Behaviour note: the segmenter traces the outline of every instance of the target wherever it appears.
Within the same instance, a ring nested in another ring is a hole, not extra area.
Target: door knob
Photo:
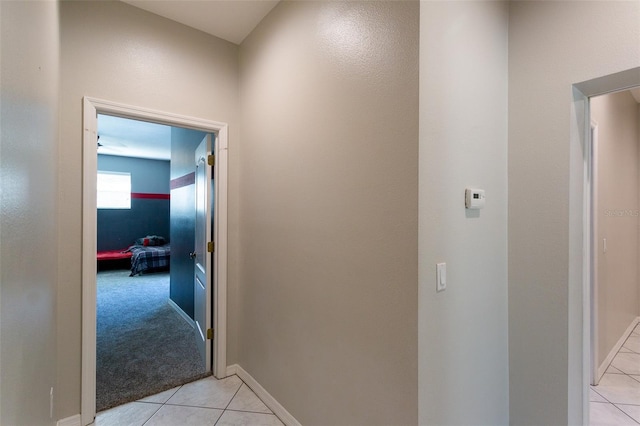
[[[195,259],[197,257],[197,253],[195,252],[191,252],[190,251],[189,256],[191,259]]]

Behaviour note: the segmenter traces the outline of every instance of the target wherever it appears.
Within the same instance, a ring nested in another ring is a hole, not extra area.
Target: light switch
[[[438,263],[436,266],[436,291],[439,292],[444,291],[446,288],[447,283],[446,282],[446,263]]]

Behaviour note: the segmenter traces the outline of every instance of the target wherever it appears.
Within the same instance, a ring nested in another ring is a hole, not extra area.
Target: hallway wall
[[[234,306],[237,292],[237,254],[238,232],[237,226],[238,144],[238,88],[237,47],[238,46],[118,1],[67,1],[61,3],[61,121],[59,167],[60,173],[60,189],[58,193],[60,204],[59,244],[58,343],[59,360],[58,367],[60,419],[80,413],[81,341],[81,308],[82,192],[82,97],[87,96],[183,115],[229,123],[229,251],[228,362],[236,363]]]
[[[52,388],[56,399],[60,393],[56,380],[56,323],[57,219],[58,172],[54,160],[58,156],[59,96],[59,11],[56,2],[16,2],[0,1],[0,425],[55,425],[56,407],[51,418],[49,396]]]
[[[598,287],[598,364],[599,367],[629,326],[640,313],[639,299],[640,295],[640,283],[638,279],[638,262],[640,254],[638,243],[639,219],[639,183],[640,151],[638,147],[640,139],[638,116],[638,104],[628,91],[591,98],[591,119],[598,124],[598,145],[596,154],[598,165],[597,241]],[[604,253],[603,238],[607,239],[607,251]]]
[[[508,2],[446,2],[421,2],[420,77],[420,118],[419,337],[419,425],[507,425],[509,421],[508,403],[507,244],[507,57]],[[468,186],[486,190],[486,206],[481,210],[465,210],[464,191]],[[448,286],[444,292],[436,293],[436,265],[446,261]]]
[[[241,197],[241,291],[239,315],[239,359],[242,366],[304,425],[408,425],[417,423],[417,256],[418,132],[418,58],[419,2],[280,2],[240,47],[242,127]]]

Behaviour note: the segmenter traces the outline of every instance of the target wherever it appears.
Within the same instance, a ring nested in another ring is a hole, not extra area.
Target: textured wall
[[[240,46],[242,126],[241,178],[241,294],[239,300],[239,359],[241,365],[303,424],[347,425],[417,424],[417,302],[418,68],[419,2],[281,2]]]
[[[0,7],[0,257],[0,425],[55,425],[56,413],[49,415],[49,392],[53,387],[56,399],[61,394],[56,384],[56,262],[58,173],[55,160],[58,154],[59,41],[58,34],[58,5],[54,2],[24,2],[2,1]]]
[[[229,325],[228,360],[235,363],[234,301],[237,284],[237,201],[238,167],[237,46],[117,1],[72,1],[61,3],[61,139],[59,160],[60,180],[60,242],[58,312],[59,385],[62,389],[60,400],[60,419],[80,413],[81,339],[81,275],[80,264],[82,241],[81,225],[82,143],[82,96],[88,96],[172,113],[229,123]]]
[[[421,2],[420,77],[420,141],[419,352],[419,381],[420,425],[508,425],[507,219],[507,92],[508,6],[507,2]],[[486,206],[481,210],[465,210],[464,191],[467,186],[486,190]],[[446,262],[448,286],[444,292],[436,293],[436,264],[440,262]]]
[[[509,322],[510,420],[513,425],[536,424],[582,424],[582,393],[586,386],[581,381],[582,349],[582,296],[581,229],[573,231],[572,224],[582,224],[581,196],[582,148],[571,144],[573,84],[640,66],[640,2],[560,2],[517,1],[510,3],[509,38],[509,141],[508,154],[509,210]]]

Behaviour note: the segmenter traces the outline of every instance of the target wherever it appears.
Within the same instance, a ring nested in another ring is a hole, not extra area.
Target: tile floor
[[[640,323],[630,335],[616,355],[614,359],[597,386],[591,386],[590,393],[590,426],[597,426],[614,425],[618,426],[631,425],[640,425]]]
[[[100,426],[204,426],[239,426],[243,425],[284,426],[282,422],[278,419],[241,379],[234,375],[221,380],[210,377],[194,382],[133,402],[98,413],[94,426]]]

